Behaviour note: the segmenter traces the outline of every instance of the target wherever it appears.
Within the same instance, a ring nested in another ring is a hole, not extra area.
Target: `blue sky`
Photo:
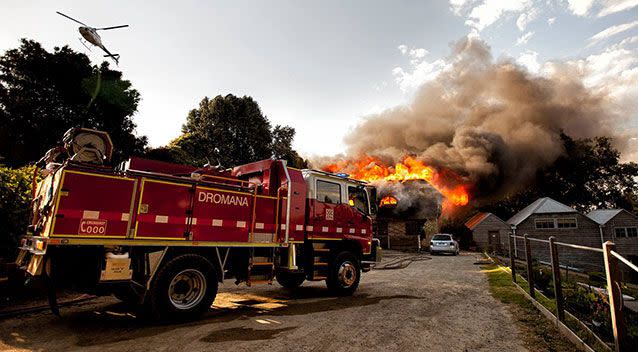
[[[344,151],[343,137],[367,115],[408,102],[419,85],[435,76],[445,65],[451,43],[467,35],[479,37],[490,45],[495,59],[510,58],[541,76],[550,61],[570,64],[592,89],[607,89],[617,98],[619,109],[627,109],[629,127],[635,124],[638,87],[638,0],[580,0],[533,1],[529,0],[373,1],[171,1],[140,2],[118,0],[105,2],[4,0],[0,5],[0,51],[16,47],[22,37],[41,41],[48,49],[66,44],[89,55],[96,63],[102,60],[100,50],[87,51],[78,41],[79,34],[75,24],[55,14],[56,9],[93,26],[130,24],[129,28],[103,32],[102,38],[109,50],[121,54],[120,69],[141,93],[143,99],[135,118],[139,133],[147,135],[153,146],[163,145],[178,135],[187,114],[205,96],[232,94],[253,96],[273,123],[291,125],[298,131],[294,146],[305,155],[330,155]]]

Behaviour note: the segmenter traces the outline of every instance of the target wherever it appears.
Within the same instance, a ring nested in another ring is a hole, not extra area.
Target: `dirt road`
[[[237,287],[230,280],[223,285],[211,311],[200,320],[187,324],[157,325],[134,318],[129,309],[114,298],[103,298],[62,310],[63,318],[59,319],[46,312],[0,321],[0,350],[66,351],[70,350],[121,351],[151,350],[158,351],[182,350],[187,351],[404,351],[524,351],[513,319],[505,306],[490,296],[486,279],[474,262],[475,254],[462,254],[458,257],[436,256],[431,259],[415,262],[406,268],[397,270],[375,270],[364,275],[360,287],[353,297],[337,298],[328,296],[323,283],[305,283],[295,294],[289,294],[279,286]],[[394,256],[406,254],[388,253],[385,261]]]

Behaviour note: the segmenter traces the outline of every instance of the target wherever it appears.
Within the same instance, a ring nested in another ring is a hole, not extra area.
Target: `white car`
[[[450,253],[454,255],[459,255],[459,246],[458,242],[454,240],[453,236],[449,234],[435,234],[432,238],[430,244],[430,253],[434,255],[438,253]]]

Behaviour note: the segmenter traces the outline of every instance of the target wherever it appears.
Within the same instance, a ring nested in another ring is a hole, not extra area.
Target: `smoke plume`
[[[446,64],[437,77],[421,86],[410,104],[393,108],[376,115],[369,116],[346,137],[347,154],[329,159],[331,163],[340,160],[355,160],[365,155],[370,155],[390,165],[409,154],[433,166],[454,171],[470,184],[481,186],[473,191],[477,197],[502,196],[518,190],[531,183],[538,169],[552,164],[563,152],[560,136],[561,131],[574,138],[581,138],[605,135],[617,137],[612,127],[618,124],[619,116],[608,108],[608,99],[604,93],[595,92],[585,87],[580,76],[567,65],[554,63],[551,71],[541,76],[532,74],[510,59],[494,60],[487,45],[478,39],[466,38],[454,44]],[[618,147],[622,148],[623,138],[617,138]],[[318,160],[319,166],[326,164],[327,160]]]

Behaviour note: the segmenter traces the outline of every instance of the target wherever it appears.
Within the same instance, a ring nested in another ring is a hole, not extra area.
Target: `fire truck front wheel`
[[[347,251],[343,251],[334,258],[329,269],[330,271],[326,281],[328,288],[333,294],[341,296],[348,296],[353,294],[358,287],[361,276],[361,267],[359,261],[355,255]]]
[[[217,274],[212,264],[202,256],[191,254],[185,254],[172,259],[162,266],[159,270],[149,292],[149,306],[152,317],[159,320],[185,320],[195,318],[207,311],[213,303],[218,287]]]

